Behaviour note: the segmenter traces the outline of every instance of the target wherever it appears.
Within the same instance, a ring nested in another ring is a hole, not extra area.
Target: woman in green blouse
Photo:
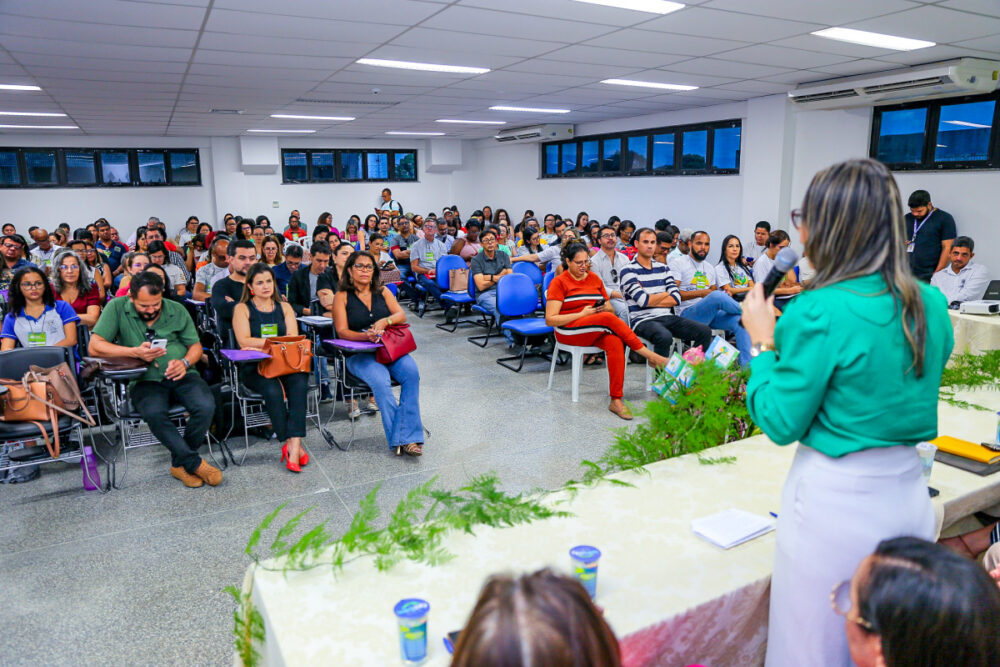
[[[779,446],[800,442],[783,490],[771,591],[767,667],[851,665],[842,619],[831,611],[828,594],[884,539],[905,535],[934,539],[934,516],[914,444],[937,436],[937,404],[941,374],[953,346],[953,336],[945,299],[938,290],[917,282],[908,269],[902,201],[892,174],[875,160],[851,160],[816,173],[805,196],[802,209],[791,216],[816,273],[808,288],[789,304],[778,326],[759,284],[744,301],[743,324],[752,338],[753,354],[747,401],[753,420]],[[853,609],[847,622],[859,622]]]

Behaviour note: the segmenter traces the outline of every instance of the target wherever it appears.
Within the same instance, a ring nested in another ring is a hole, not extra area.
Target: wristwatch
[[[760,354],[767,351],[774,351],[775,347],[773,343],[754,343],[751,347],[750,354],[751,358],[755,358]]]
[[[182,358],[181,360],[184,365],[185,365],[186,369],[190,369],[191,365],[191,364],[186,358]]]

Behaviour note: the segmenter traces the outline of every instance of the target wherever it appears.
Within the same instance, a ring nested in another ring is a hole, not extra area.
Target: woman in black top
[[[307,372],[290,374],[274,378],[265,378],[258,373],[255,365],[243,364],[240,380],[251,389],[263,396],[266,409],[278,439],[283,442],[281,462],[287,461],[286,468],[296,473],[309,462],[309,456],[301,442],[306,433],[306,410],[309,376]],[[248,271],[241,300],[234,308],[232,326],[237,343],[241,349],[262,350],[266,337],[298,335],[296,317],[291,305],[281,300],[275,287],[276,283],[272,269],[264,263],[256,263]]]
[[[371,388],[380,411],[388,443],[398,456],[404,453],[413,456],[422,455],[423,429],[419,407],[419,373],[415,360],[408,354],[387,365],[379,363],[374,352],[365,352],[346,357],[347,369]],[[340,289],[334,297],[333,308],[334,323],[338,338],[357,341],[377,342],[386,327],[405,323],[406,316],[389,289],[379,286],[379,271],[377,263],[369,252],[354,252],[348,259],[341,277]],[[393,379],[400,383],[401,391],[398,404],[393,393],[391,383]]]

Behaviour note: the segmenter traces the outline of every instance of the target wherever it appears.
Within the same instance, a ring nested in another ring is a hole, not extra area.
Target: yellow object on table
[[[982,463],[991,464],[995,463],[1000,460],[1000,453],[989,449],[978,443],[960,439],[950,436],[940,436],[930,442],[942,451],[957,456]]]

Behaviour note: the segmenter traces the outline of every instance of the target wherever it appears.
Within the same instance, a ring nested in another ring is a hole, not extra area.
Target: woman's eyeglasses
[[[874,629],[870,622],[859,616],[850,614],[853,608],[853,604],[850,593],[851,585],[851,580],[845,580],[834,586],[830,595],[830,600],[831,606],[836,613],[870,631]]]
[[[799,229],[804,220],[803,213],[801,209],[795,209],[790,212],[790,216],[792,224],[795,229]]]
[[[374,269],[373,265],[367,264],[360,264],[362,265],[355,264],[352,268],[357,270],[360,272],[372,272]]]
[[[59,270],[64,271],[68,271],[79,270],[80,267],[77,265],[67,265],[63,264],[58,267]]]
[[[43,289],[46,283],[42,282],[22,282],[21,285],[22,289],[34,290],[35,289]]]

